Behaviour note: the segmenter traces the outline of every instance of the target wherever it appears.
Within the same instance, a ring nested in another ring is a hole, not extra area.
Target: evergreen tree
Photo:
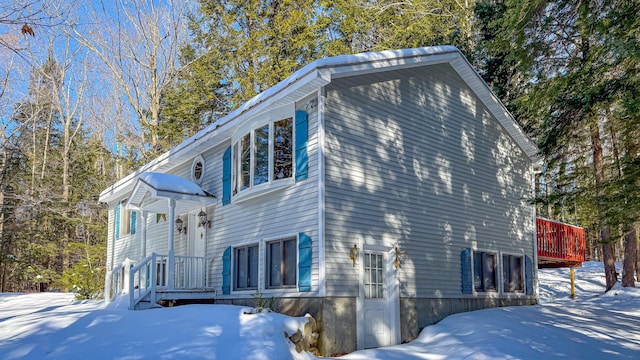
[[[638,49],[638,3],[634,1],[526,1],[514,0],[505,2],[506,10],[503,18],[494,22],[499,29],[499,36],[488,44],[494,53],[507,54],[506,60],[517,65],[518,76],[528,80],[512,103],[524,127],[537,141],[546,160],[547,175],[557,185],[545,200],[561,205],[579,200],[588,204],[584,209],[597,209],[597,217],[591,217],[592,223],[581,223],[592,229],[599,229],[608,290],[616,281],[614,243],[620,236],[618,230],[629,229],[633,223],[638,221],[638,202],[634,193],[637,186],[637,172],[630,169],[619,171],[619,164],[631,164],[637,161],[638,112],[633,109],[637,92]],[[630,184],[622,187],[620,182]]]

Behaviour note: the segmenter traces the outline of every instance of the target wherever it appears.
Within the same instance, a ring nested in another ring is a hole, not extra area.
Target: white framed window
[[[126,199],[117,204],[116,208],[115,221],[115,225],[116,239],[131,234],[135,234],[135,212],[128,211],[125,207],[126,203]]]
[[[524,290],[524,257],[521,255],[502,254],[502,269],[503,291],[508,293],[523,292]]]
[[[497,253],[478,251],[474,250],[473,255],[473,268],[474,290],[477,292],[493,292],[498,291],[497,270]]]
[[[205,172],[205,163],[204,158],[200,155],[199,155],[193,160],[191,168],[191,176],[192,180],[196,183],[201,183],[203,178],[204,178]]]
[[[297,238],[296,236],[266,242],[266,257],[265,286],[267,289],[292,288],[296,286],[297,282]]]
[[[378,298],[384,298],[384,282],[383,273],[384,271],[383,258],[382,254],[371,253],[365,252],[364,257],[364,276],[365,274],[364,282],[365,298],[373,299]]]
[[[233,248],[233,262],[234,266],[233,277],[233,287],[234,291],[249,290],[253,290],[258,289],[258,278],[259,256],[259,245],[256,243]]]
[[[255,127],[240,135],[232,146],[232,196],[244,191],[277,181],[293,179],[294,171],[293,159],[294,155],[294,125],[293,116],[281,116],[273,120]]]

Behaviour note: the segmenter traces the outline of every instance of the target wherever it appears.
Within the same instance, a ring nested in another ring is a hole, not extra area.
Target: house
[[[166,300],[205,299],[219,303],[252,304],[252,296],[276,297],[278,310],[293,315],[313,314],[320,326],[319,351],[324,354],[344,353],[357,349],[395,344],[415,338],[421,328],[454,313],[499,306],[537,303],[535,209],[527,200],[534,192],[533,167],[538,150],[456,47],[439,46],[333,57],[315,61],[102,192],[100,200],[109,205],[107,300],[115,292],[129,293],[131,308],[145,308]]]

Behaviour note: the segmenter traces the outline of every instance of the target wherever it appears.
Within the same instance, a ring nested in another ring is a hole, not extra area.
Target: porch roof
[[[175,200],[175,210],[177,214],[185,213],[196,210],[199,208],[215,204],[217,198],[212,194],[208,193],[199,186],[191,181],[175,175],[163,173],[149,172],[140,174],[128,199],[125,207],[130,210],[143,210],[158,213],[166,213],[168,209],[168,205],[167,200]]]

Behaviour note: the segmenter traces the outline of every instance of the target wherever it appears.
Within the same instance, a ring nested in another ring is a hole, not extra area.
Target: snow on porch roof
[[[152,172],[144,172],[139,176],[134,188],[127,201],[125,208],[135,210],[145,210],[160,213],[167,212],[169,205],[166,200],[176,200],[176,214],[184,213],[195,210],[200,207],[206,206],[214,204],[216,200],[215,196],[205,191],[198,185],[184,178],[171,174]]]

